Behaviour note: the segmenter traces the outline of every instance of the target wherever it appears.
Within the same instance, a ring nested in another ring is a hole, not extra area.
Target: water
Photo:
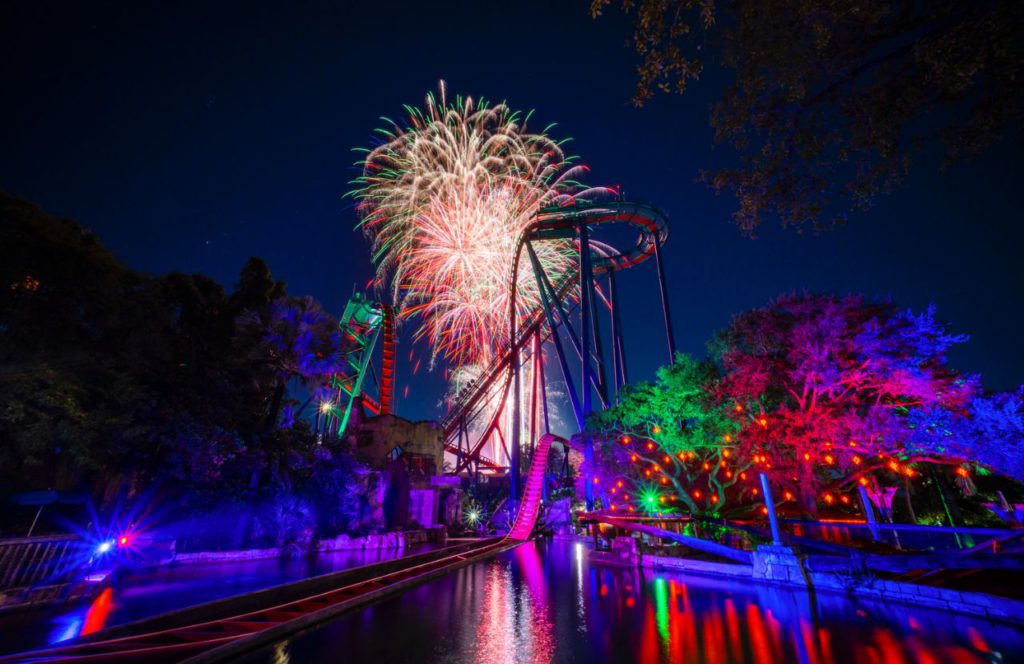
[[[327,573],[387,560],[428,550],[429,546],[397,550],[339,551],[319,554],[316,558],[268,559],[226,563],[188,564],[128,572],[117,577],[112,585],[90,602],[0,616],[0,654],[38,648],[62,642],[80,635],[189,606]]]
[[[1024,631],[986,621],[893,604],[854,601],[838,595],[800,593],[751,583],[589,564],[580,544],[535,542],[524,544],[491,560],[474,564],[362,610],[344,616],[244,659],[248,664],[333,661],[368,662],[522,663],[547,662],[628,662],[785,663],[969,664],[975,662],[1024,662]]]

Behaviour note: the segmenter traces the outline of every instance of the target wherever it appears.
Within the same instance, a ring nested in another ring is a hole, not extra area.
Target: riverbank
[[[730,562],[643,553],[636,551],[634,538],[616,538],[610,551],[588,550],[588,558],[595,563],[673,572],[739,580],[745,582],[792,588],[814,592],[833,593],[864,600],[892,602],[911,607],[923,607],[1020,626],[1024,626],[1024,602],[987,593],[886,579],[870,574],[857,575],[832,572],[822,572],[807,568],[806,559],[787,546],[760,545],[752,553],[752,565]]]

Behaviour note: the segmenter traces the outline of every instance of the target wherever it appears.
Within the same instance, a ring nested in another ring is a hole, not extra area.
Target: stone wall
[[[396,447],[400,447],[404,453],[426,459],[432,467],[427,474],[436,474],[442,472],[443,462],[443,432],[437,423],[430,421],[421,421],[415,422],[393,415],[384,415],[370,418],[360,423],[352,437],[354,454],[358,460],[374,468],[383,468],[389,463],[389,456]]]
[[[762,545],[752,554],[753,565],[716,563],[675,557],[642,555],[641,565],[650,568],[749,579],[762,583],[820,592],[834,592],[863,599],[920,606],[1007,623],[1024,624],[1024,602],[986,594],[887,580],[869,576],[858,577],[830,572],[814,572],[807,569],[802,558],[788,546]]]
[[[331,539],[321,540],[315,550],[321,552],[356,550],[392,550],[436,540],[438,536],[431,531],[416,531],[394,532],[353,537],[343,534]],[[240,550],[232,551],[212,551],[175,554],[161,564],[224,562],[277,558],[285,554],[281,548],[273,548]]]

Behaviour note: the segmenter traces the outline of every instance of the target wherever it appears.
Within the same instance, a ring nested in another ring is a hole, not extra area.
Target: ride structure
[[[339,321],[343,349],[341,355],[343,370],[329,378],[327,386],[333,395],[333,402],[324,402],[318,411],[316,430],[323,428],[340,436],[345,432],[353,409],[357,404],[376,415],[393,413],[394,403],[395,371],[395,338],[393,309],[390,305],[368,301],[361,293],[355,293],[348,302]],[[378,341],[382,336],[381,369],[378,375],[372,361]],[[366,392],[368,375],[377,387],[377,399]]]
[[[596,407],[606,408],[629,379],[621,315],[623,304],[617,288],[616,273],[655,259],[669,360],[675,356],[675,344],[661,249],[669,234],[668,219],[659,209],[643,204],[617,200],[542,209],[519,239],[511,281],[509,342],[493,365],[459,394],[442,424],[447,450],[457,456],[453,472],[509,472],[512,505],[519,500],[520,452],[522,439],[533,441],[550,432],[548,393],[543,370],[545,344],[553,347],[577,428],[587,468],[593,466],[593,441],[586,437],[585,419]],[[555,276],[547,273],[537,255],[538,243],[573,240],[579,257],[573,270]],[[528,262],[540,292],[540,306],[519,320],[517,313],[517,285],[524,260]],[[621,250],[602,236],[616,225],[638,231],[633,246]],[[506,465],[485,454],[487,444],[506,452]],[[587,505],[593,506],[594,494],[592,476],[585,478]],[[524,399],[524,376],[529,376],[529,399]],[[609,331],[608,345],[604,344],[604,328]]]

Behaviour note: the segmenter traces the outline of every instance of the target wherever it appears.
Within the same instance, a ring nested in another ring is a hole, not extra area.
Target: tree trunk
[[[911,487],[909,477],[904,477],[904,497],[910,520],[913,524],[917,524],[917,518],[912,504],[911,493]]]
[[[930,468],[933,481],[935,482],[939,495],[952,526],[956,527],[965,525],[961,515],[947,479],[941,470],[936,470],[934,466]]]
[[[817,497],[813,488],[815,484],[813,472],[808,470],[806,463],[804,468],[800,474],[800,480],[798,488],[798,495],[802,512],[807,519],[814,520],[818,519]]]
[[[276,386],[267,417],[267,424],[266,429],[269,431],[273,429],[277,422],[286,389],[286,382],[279,379]]]

